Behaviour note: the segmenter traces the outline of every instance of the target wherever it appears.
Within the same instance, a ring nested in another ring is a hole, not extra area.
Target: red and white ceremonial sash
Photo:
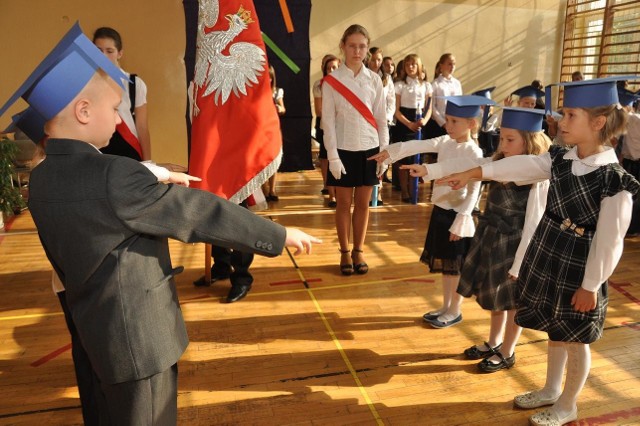
[[[323,78],[323,81],[327,83],[345,98],[363,117],[363,118],[377,130],[378,130],[377,122],[376,121],[371,110],[346,86],[333,76],[328,75]]]
[[[136,135],[135,136],[123,120],[122,119],[121,123],[116,126],[116,130],[129,145],[136,150],[141,158],[143,158],[141,145]]]

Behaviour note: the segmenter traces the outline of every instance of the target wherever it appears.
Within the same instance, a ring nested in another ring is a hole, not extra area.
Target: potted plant
[[[9,139],[4,138],[0,140],[0,229],[4,228],[4,223],[3,216],[11,216],[15,211],[19,211],[26,205],[22,196],[21,197],[20,189],[13,185],[14,161],[18,149],[16,145],[12,143]]]

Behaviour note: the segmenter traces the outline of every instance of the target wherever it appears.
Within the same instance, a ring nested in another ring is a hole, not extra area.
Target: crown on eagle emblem
[[[240,5],[240,9],[238,10],[237,15],[247,24],[253,23],[255,21],[251,19],[251,12],[247,10],[244,9],[242,5]]]

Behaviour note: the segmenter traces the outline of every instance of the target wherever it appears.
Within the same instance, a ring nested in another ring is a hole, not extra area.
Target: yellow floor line
[[[378,425],[385,425],[381,418],[362,383],[359,378],[356,371],[352,365],[338,338],[336,336],[331,326],[325,316],[322,308],[315,297],[311,288],[305,288],[306,291],[314,304],[316,309],[332,340],[339,352],[355,382],[361,394],[365,400],[370,410]],[[296,267],[296,270],[302,282],[307,282],[300,268]]]

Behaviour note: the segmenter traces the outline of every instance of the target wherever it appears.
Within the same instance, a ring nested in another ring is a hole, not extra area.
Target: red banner
[[[192,93],[194,101],[192,107],[192,134],[189,173],[202,178],[202,183],[193,182],[192,186],[207,190],[235,202],[241,202],[260,187],[277,169],[281,161],[282,141],[279,119],[273,101],[265,49],[253,2],[249,0],[201,0],[199,4],[198,29],[196,45],[196,59]]]

